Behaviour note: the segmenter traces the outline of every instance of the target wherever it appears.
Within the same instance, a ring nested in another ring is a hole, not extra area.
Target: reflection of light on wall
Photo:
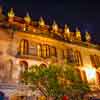
[[[90,81],[95,81],[96,79],[96,70],[95,69],[91,67],[87,67],[86,69],[85,67],[86,77],[87,75],[87,79],[90,83]]]

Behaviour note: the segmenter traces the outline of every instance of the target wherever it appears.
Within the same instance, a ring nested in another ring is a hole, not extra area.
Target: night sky
[[[4,13],[8,14],[7,13],[7,11],[12,7],[13,7],[16,14],[16,15],[21,16],[25,16],[27,11],[29,12],[32,17],[33,20],[38,20],[42,15],[45,20],[46,20],[47,24],[51,24],[53,20],[57,20],[56,21],[59,25],[59,26],[63,27],[65,23],[67,23],[72,31],[75,31],[75,28],[78,26],[81,30],[83,35],[86,30],[90,32],[91,32],[94,44],[95,43],[100,43],[100,4],[99,0],[97,0],[99,2],[96,2],[96,0],[64,0],[0,0],[1,4],[2,4],[4,9]]]

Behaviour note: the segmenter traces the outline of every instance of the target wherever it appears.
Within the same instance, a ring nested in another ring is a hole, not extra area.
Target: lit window
[[[81,58],[81,53],[78,51],[74,51],[74,56],[75,62],[77,66],[82,66],[83,65],[82,56]]]
[[[50,50],[48,45],[42,45],[42,57],[46,58],[50,56]]]
[[[30,43],[29,50],[29,55],[37,56],[37,44],[33,43]]]
[[[100,57],[96,55],[90,55],[90,59],[93,66],[94,67],[96,68],[100,67]]]
[[[57,56],[56,49],[55,47],[50,47],[50,56],[55,56],[56,57]]]
[[[67,51],[67,59],[68,63],[74,63],[74,52],[72,48],[68,48]]]
[[[27,40],[24,39],[20,41],[20,50],[19,51],[21,55],[27,55],[28,53],[29,45]]]

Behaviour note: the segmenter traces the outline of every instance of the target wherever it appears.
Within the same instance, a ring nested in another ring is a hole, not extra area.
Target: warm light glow
[[[26,17],[25,15],[24,20],[28,23],[32,22],[31,21],[31,18],[29,14],[30,13],[26,13]]]
[[[64,33],[69,33],[70,31],[67,25],[68,24],[65,24]]]
[[[9,13],[8,11],[8,17],[13,18],[15,15],[12,7]]]
[[[44,17],[40,17],[39,24],[41,26],[45,26],[45,22],[43,18]]]
[[[95,69],[91,67],[87,67],[86,69],[85,67],[85,71],[86,73],[87,79],[89,82],[97,80],[96,79],[96,70]]]
[[[57,32],[58,30],[58,26],[54,20],[52,27],[53,31]]]
[[[89,32],[86,32],[85,35],[86,41],[91,41],[91,36]]]

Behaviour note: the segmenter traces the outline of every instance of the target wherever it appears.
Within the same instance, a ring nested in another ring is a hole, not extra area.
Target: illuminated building
[[[23,18],[16,16],[14,11],[12,7],[8,13],[8,17],[4,16],[2,13],[1,7],[0,9],[0,60],[0,81],[3,82],[10,82],[14,83],[19,81],[20,79],[20,73],[21,71],[26,70],[32,65],[36,64],[40,65],[41,64],[45,64],[47,67],[51,60],[53,59],[55,63],[62,61],[65,59],[70,63],[72,63],[76,66],[76,70],[79,72],[80,78],[84,81],[93,85],[98,86],[100,85],[100,49],[99,45],[95,45],[90,43],[91,41],[91,37],[89,32],[86,32],[86,40],[84,43],[82,40],[81,33],[79,29],[77,27],[76,32],[71,32],[68,26],[66,24],[64,29],[59,28],[55,20],[52,26],[46,25],[46,23],[42,17],[41,17],[39,21],[35,21],[31,19],[31,18],[28,12],[24,18]]]

